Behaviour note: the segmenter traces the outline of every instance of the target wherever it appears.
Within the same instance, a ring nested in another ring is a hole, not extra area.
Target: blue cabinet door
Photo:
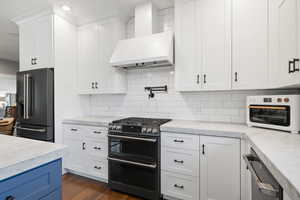
[[[45,197],[44,197],[39,200],[61,200],[61,188],[60,188],[56,190]]]
[[[9,199],[14,200],[39,200],[44,197],[45,197],[54,191],[61,188],[61,159],[54,161],[38,167],[23,173],[7,179],[0,182],[0,200],[5,200]],[[51,200],[60,200],[61,198],[56,199]]]

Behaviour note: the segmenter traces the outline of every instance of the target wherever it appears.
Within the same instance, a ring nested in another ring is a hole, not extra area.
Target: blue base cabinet
[[[0,200],[61,200],[61,175],[62,163],[61,159],[59,159],[30,170],[25,172],[9,178],[2,181],[0,181]]]

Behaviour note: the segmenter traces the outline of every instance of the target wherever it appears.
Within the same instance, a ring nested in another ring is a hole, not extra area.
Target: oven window
[[[263,105],[250,105],[249,107],[250,121],[252,122],[266,124],[282,126],[290,126],[290,107],[288,106],[279,106],[267,105],[269,106]]]
[[[158,151],[158,142],[153,142],[137,140],[118,138],[109,137],[109,156],[111,157],[123,159],[138,162],[148,163],[151,164],[156,162],[158,158],[157,159]]]
[[[157,182],[156,169],[152,169],[150,168],[132,165],[115,161],[109,161],[109,178],[111,181],[120,183],[141,188],[148,190],[152,190],[152,191],[156,190]]]

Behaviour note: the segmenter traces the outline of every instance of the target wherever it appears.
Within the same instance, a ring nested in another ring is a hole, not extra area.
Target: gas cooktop
[[[156,136],[160,135],[160,126],[165,123],[166,123],[172,120],[170,119],[166,119],[150,118],[146,118],[128,117],[130,118],[126,118],[114,121],[109,125],[109,130],[115,132],[115,134],[123,135],[124,134],[144,135],[151,136]]]

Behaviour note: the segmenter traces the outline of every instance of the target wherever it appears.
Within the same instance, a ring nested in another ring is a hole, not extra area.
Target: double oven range
[[[115,121],[109,124],[108,141],[108,164],[109,166],[108,171],[109,187],[112,189],[131,194],[147,199],[154,200],[160,199],[161,194],[160,187],[160,126],[170,120],[166,119],[134,118],[127,118]]]

